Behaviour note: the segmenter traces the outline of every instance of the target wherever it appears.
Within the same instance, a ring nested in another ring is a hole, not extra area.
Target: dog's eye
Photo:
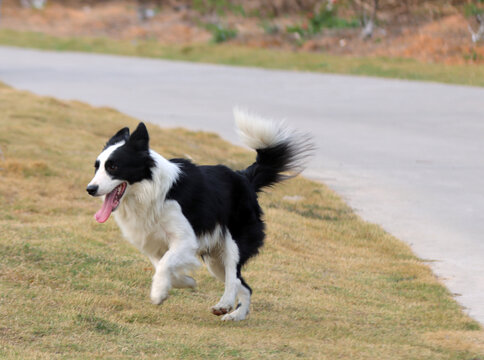
[[[97,172],[97,169],[98,171],[100,165],[99,160],[96,160],[95,165],[94,163],[95,172]]]
[[[109,172],[113,172],[117,170],[118,169],[117,165],[111,162],[108,162],[106,165],[106,170]]]

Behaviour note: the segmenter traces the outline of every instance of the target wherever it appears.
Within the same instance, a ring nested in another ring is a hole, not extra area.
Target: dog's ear
[[[149,137],[147,129],[144,123],[140,122],[137,127],[136,129],[131,135],[128,142],[130,146],[132,146],[137,150],[143,151],[149,149]]]
[[[111,138],[106,144],[104,148],[105,149],[110,146],[120,142],[123,141],[127,141],[129,138],[129,128],[127,127],[125,127],[121,129],[113,136]]]

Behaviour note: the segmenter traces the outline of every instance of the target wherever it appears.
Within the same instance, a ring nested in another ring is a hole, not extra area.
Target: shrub
[[[227,41],[236,37],[237,35],[237,30],[232,28],[226,27],[221,24],[207,24],[206,27],[212,34],[212,41],[215,43],[221,43]]]
[[[308,15],[308,22],[301,25],[288,26],[286,29],[287,32],[292,33],[297,33],[302,36],[309,36],[317,34],[321,32],[325,28],[331,29],[340,28],[355,28],[360,26],[360,22],[356,19],[348,20],[337,16],[337,8],[330,9],[324,8],[320,12],[315,14],[310,12]]]
[[[466,4],[465,9],[465,15],[468,16],[473,16],[480,15],[484,13],[484,8],[481,7],[481,6],[471,3],[470,4]],[[478,2],[481,3],[481,1]]]

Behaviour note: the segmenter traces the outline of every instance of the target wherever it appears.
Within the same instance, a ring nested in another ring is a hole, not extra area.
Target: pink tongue
[[[104,223],[109,217],[114,207],[114,201],[116,196],[117,188],[117,186],[113,191],[106,195],[105,198],[104,202],[100,210],[94,216],[97,222],[102,223]]]

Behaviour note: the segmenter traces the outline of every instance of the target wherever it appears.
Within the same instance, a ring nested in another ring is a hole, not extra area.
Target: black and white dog
[[[142,122],[130,136],[128,127],[121,129],[107,143],[95,162],[95,176],[86,188],[91,196],[104,196],[103,206],[94,216],[99,223],[104,223],[115,210],[114,217],[124,236],[143,253],[148,256],[155,269],[151,291],[151,300],[156,304],[161,304],[167,297],[171,288],[195,287],[196,281],[189,275],[199,264],[198,255],[202,258],[211,273],[225,284],[225,290],[220,302],[211,308],[214,315],[224,315],[221,320],[244,320],[248,315],[252,290],[241,275],[241,269],[248,259],[256,255],[264,240],[264,225],[257,195],[263,188],[273,185],[300,172],[312,146],[307,136],[301,136],[280,123],[265,120],[238,109],[234,111],[238,133],[245,144],[257,151],[257,161],[242,171],[234,171],[224,166],[198,166],[185,159],[168,160],[149,148],[149,137],[145,126]],[[238,305],[233,312],[237,300]]]

